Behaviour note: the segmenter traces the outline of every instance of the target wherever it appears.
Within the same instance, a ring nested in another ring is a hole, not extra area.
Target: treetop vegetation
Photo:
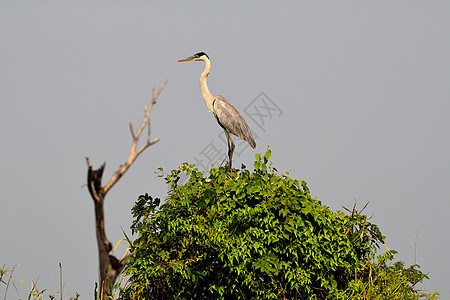
[[[223,167],[214,167],[206,174],[198,170],[194,165],[184,164],[179,168],[161,176],[171,188],[165,203],[146,194],[140,196],[132,210],[134,218],[131,228],[137,239],[129,241],[132,254],[124,271],[129,277],[129,283],[120,291],[123,299],[437,299],[437,294],[420,291],[415,286],[428,277],[414,265],[406,268],[403,262],[393,262],[395,250],[376,255],[385,240],[378,226],[370,222],[369,218],[355,207],[345,211],[334,212],[312,197],[305,181],[293,179],[286,173],[280,175],[270,162],[271,150],[262,155],[257,154],[252,172],[244,166],[231,172]],[[181,173],[188,175],[187,183],[180,184]]]

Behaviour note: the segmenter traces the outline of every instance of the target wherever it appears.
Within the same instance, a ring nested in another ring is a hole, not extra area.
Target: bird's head
[[[207,54],[203,52],[201,52],[194,54],[194,55],[178,61],[179,62],[196,61],[204,61],[209,60],[209,58]]]

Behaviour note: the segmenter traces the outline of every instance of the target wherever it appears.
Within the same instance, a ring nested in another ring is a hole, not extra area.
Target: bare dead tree
[[[105,186],[102,186],[102,178],[106,162],[98,169],[94,170],[87,156],[86,160],[88,168],[87,177],[87,186],[90,194],[94,202],[95,214],[96,230],[99,258],[99,292],[103,295],[102,299],[107,299],[106,296],[111,295],[112,286],[123,269],[127,260],[129,259],[130,255],[129,253],[119,260],[111,254],[113,247],[111,242],[107,239],[105,231],[105,222],[103,205],[105,197],[108,192],[125,173],[143,151],[159,141],[159,137],[150,141],[150,136],[151,130],[150,125],[149,114],[152,108],[166,84],[167,79],[156,93],[153,87],[151,104],[145,107],[145,114],[142,122],[135,133],[131,121],[129,124],[132,137],[132,143],[129,157],[125,163],[119,166]],[[146,126],[148,130],[147,141],[142,147],[138,148],[139,139]]]

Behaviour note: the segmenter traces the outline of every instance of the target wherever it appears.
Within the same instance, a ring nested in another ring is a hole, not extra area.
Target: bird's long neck
[[[209,110],[209,111],[213,113],[213,100],[214,98],[210,92],[207,85],[207,76],[209,75],[211,67],[210,61],[208,59],[204,60],[205,64],[205,68],[202,74],[201,73],[200,82],[202,95],[207,106]]]

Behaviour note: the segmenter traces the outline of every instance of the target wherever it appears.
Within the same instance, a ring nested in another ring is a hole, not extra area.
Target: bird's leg
[[[229,145],[229,154],[228,152],[229,158],[229,170],[233,169],[232,168],[232,157],[234,152],[235,146],[235,145],[232,138],[230,132],[229,135],[229,140],[231,143],[231,148]]]
[[[225,129],[225,134],[227,139],[228,153],[228,158],[230,158],[230,152],[231,148],[230,141],[230,135]],[[229,161],[227,165],[228,169],[228,171],[229,171],[231,167],[230,160]]]

